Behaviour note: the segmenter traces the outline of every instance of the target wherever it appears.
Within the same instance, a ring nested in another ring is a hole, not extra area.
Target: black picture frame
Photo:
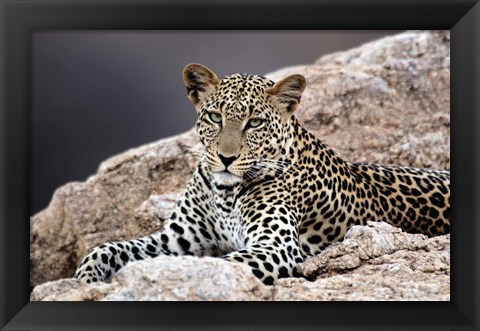
[[[0,326],[6,330],[59,329],[63,330],[98,329],[272,329],[276,330],[325,329],[389,329],[474,330],[480,328],[479,309],[479,206],[480,130],[479,75],[480,4],[475,0],[388,1],[346,0],[333,1],[291,0],[235,1],[99,0],[0,0],[1,48],[0,214],[1,258],[0,289]],[[451,302],[263,302],[259,303],[241,302],[218,303],[194,302],[171,303],[165,302],[118,302],[112,303],[84,302],[29,302],[29,156],[30,36],[32,31],[53,29],[123,30],[202,29],[282,30],[351,29],[451,29],[451,149],[452,195]]]

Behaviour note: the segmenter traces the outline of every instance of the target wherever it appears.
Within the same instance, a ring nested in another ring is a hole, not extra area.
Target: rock
[[[74,279],[60,279],[60,280],[48,282],[42,284],[35,287],[31,293],[30,298],[31,301],[96,301],[100,300],[112,292],[114,288],[114,284],[110,283],[97,283],[92,286]]]
[[[164,194],[162,195],[152,195],[139,206],[134,212],[135,218],[135,223],[138,228],[138,231],[132,230],[132,235],[135,237],[139,237],[143,235],[152,233],[162,228],[163,221],[169,218],[172,213],[177,201],[180,197],[180,194]]]
[[[86,284],[77,280],[65,279],[45,283],[34,288],[30,299],[37,301],[127,301],[202,300],[206,301],[269,300],[285,301],[290,300],[315,301],[330,300],[409,300],[448,301],[450,284],[450,235],[429,238],[423,235],[409,234],[385,223],[370,222],[367,226],[354,226],[348,232],[344,241],[329,246],[319,255],[308,259],[298,267],[298,271],[308,277],[314,276],[317,280],[310,282],[302,278],[292,278],[280,279],[272,286],[266,286],[258,280],[247,266],[210,257],[199,258],[187,256],[183,257],[159,257],[129,264],[117,274],[113,276],[110,283]]]
[[[49,207],[33,216],[30,221],[30,285],[34,286],[52,280],[72,276],[79,261],[89,249],[106,241],[128,239],[148,234],[160,228],[161,224],[159,217],[164,217],[172,205],[168,203],[172,198],[171,192],[177,192],[183,188],[190,177],[196,164],[195,153],[187,146],[193,146],[199,142],[193,130],[183,134],[140,147],[111,158],[101,164],[98,173],[83,183],[70,183],[56,190]],[[161,201],[154,210],[147,201]],[[145,213],[149,213],[148,221],[145,220]]]
[[[411,31],[378,40],[349,51],[330,54],[319,59],[314,65],[298,66],[277,71],[267,76],[273,80],[277,80],[289,74],[300,73],[306,77],[307,85],[300,104],[295,114],[302,124],[334,149],[344,159],[354,162],[370,162],[406,165],[449,170],[450,166],[449,138],[450,112],[450,40],[448,31],[429,32]]]
[[[310,65],[284,68],[266,76],[276,81],[291,73],[300,73],[306,76],[308,86],[295,113],[300,122],[318,137],[330,145],[346,160],[449,169],[450,155],[449,143],[450,105],[450,47],[449,32],[433,32],[411,31],[378,40],[348,51],[327,55]],[[185,186],[195,166],[198,153],[198,139],[193,129],[186,133],[126,151],[103,162],[97,173],[84,182],[70,183],[56,190],[49,207],[30,218],[30,283],[32,287],[50,281],[72,276],[80,260],[90,248],[110,240],[124,240],[146,235],[161,228],[163,220],[168,217],[181,188]],[[409,237],[415,235],[388,233],[377,239],[388,241],[368,246],[359,246],[362,253],[321,257],[326,261],[322,268],[331,277],[341,277],[327,272],[336,264],[344,263],[356,271],[349,278],[361,283],[361,272],[374,272],[375,264],[358,265],[358,261],[371,261],[396,254],[398,246],[388,246],[390,238]],[[274,298],[299,299],[303,294],[291,294],[288,288],[298,286],[294,290],[316,286],[306,281],[287,279],[277,284]],[[362,292],[360,283],[357,298],[373,299],[378,294]],[[363,232],[366,240],[379,229],[354,229]],[[425,277],[433,274],[414,267],[411,271],[413,276],[424,279],[415,273],[425,273]],[[303,271],[314,276],[319,270],[308,266],[306,261]],[[81,286],[63,280],[62,285],[73,291]],[[400,255],[398,268],[413,268]],[[442,287],[438,298],[445,298],[449,291]],[[397,292],[388,292],[387,298],[399,297]],[[442,251],[432,248],[432,254],[446,255]],[[441,245],[432,239],[426,245]],[[428,291],[417,290],[431,298]],[[358,248],[343,246],[345,250]],[[103,293],[106,287],[94,293]],[[413,252],[410,248],[399,251]],[[320,277],[319,282],[325,282],[325,278]]]
[[[406,233],[385,223],[368,222],[368,226],[354,226],[348,231],[344,241],[331,245],[318,255],[307,259],[304,263],[298,266],[298,271],[307,276],[315,276],[316,280],[312,282],[297,278],[280,279],[275,285],[274,300],[338,300],[347,301],[370,300],[398,300],[446,301],[450,300],[450,235],[429,238],[423,235]]]
[[[273,288],[263,284],[252,274],[250,268],[240,263],[231,263],[222,259],[208,257],[200,258],[188,256],[180,257],[168,257],[164,256],[148,260],[140,261],[129,264],[118,274],[113,277],[111,283],[102,283],[86,284],[77,280],[62,280],[45,283],[36,287],[31,294],[31,300],[40,301],[89,301],[93,300],[110,301],[198,301],[246,301],[265,300],[271,298]]]

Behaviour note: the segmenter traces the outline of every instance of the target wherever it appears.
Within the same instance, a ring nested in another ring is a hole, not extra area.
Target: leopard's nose
[[[237,156],[227,157],[223,156],[222,154],[218,154],[219,157],[222,162],[227,169],[230,164],[232,164],[237,158]]]

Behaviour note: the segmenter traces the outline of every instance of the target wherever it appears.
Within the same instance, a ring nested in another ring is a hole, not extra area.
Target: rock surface
[[[246,300],[274,300],[278,301],[297,300],[307,301],[342,300],[348,301],[369,300],[417,300],[442,301],[449,300],[450,276],[450,235],[429,238],[423,235],[408,234],[385,223],[370,222],[367,226],[354,226],[348,232],[344,241],[331,245],[319,255],[308,259],[297,268],[303,275],[317,278],[312,282],[299,278],[280,279],[272,286],[266,286],[255,277],[247,266],[209,257],[199,258],[187,256],[183,257],[159,257],[129,264],[107,284],[103,283],[86,284],[77,280],[65,279],[45,283],[36,287],[31,294],[31,300],[52,301],[89,301],[93,300],[118,301],[130,301],[147,300],[152,301],[191,300],[219,301]]]
[[[298,73],[303,74],[307,80],[307,86],[299,106],[295,113],[303,125],[328,144],[342,157],[350,161],[407,165],[450,170],[449,140],[450,136],[450,35],[448,31],[440,32],[426,32],[412,31],[375,41],[349,51],[331,54],[321,58],[312,65],[285,68],[267,76],[273,80],[277,80],[289,74]]]
[[[295,114],[301,123],[321,139],[333,147],[341,156],[350,161],[371,162],[448,169],[450,160],[449,140],[450,108],[450,36],[448,31],[438,32],[413,31],[381,39],[352,50],[324,56],[311,65],[286,68],[267,75],[271,79],[277,80],[291,73],[300,73],[306,77],[308,86],[303,95],[301,104]],[[49,281],[72,276],[79,261],[90,248],[109,240],[129,239],[150,233],[161,228],[162,220],[167,218],[178,194],[189,178],[196,164],[195,146],[199,141],[193,129],[185,133],[136,148],[111,158],[101,164],[97,173],[84,182],[69,183],[56,191],[48,208],[33,216],[30,221],[30,283],[32,287]],[[285,294],[297,292],[304,288],[313,293],[314,289],[310,287],[325,281],[322,277],[317,282],[311,283],[298,279],[283,280],[282,290],[275,286],[275,298],[282,300],[295,299]],[[375,264],[356,266],[354,270],[359,273],[348,277],[360,285],[367,283],[354,277],[374,272]],[[433,301],[448,296],[448,283],[443,284],[438,296],[429,296]],[[371,299],[381,297],[372,292],[364,293],[359,290],[358,299]],[[413,282],[423,270],[410,268]],[[60,284],[70,284],[72,291],[78,287],[74,281],[62,280]],[[401,259],[400,269],[411,265]],[[399,298],[408,299],[410,294],[406,294]],[[105,289],[113,283],[98,287]],[[375,258],[393,255],[389,253]],[[417,290],[426,295],[427,291]]]
[[[57,189],[48,208],[32,217],[30,221],[30,285],[34,286],[47,281],[72,276],[79,261],[89,249],[109,240],[129,239],[150,233],[160,228],[161,224],[159,218],[168,215],[168,208],[172,208],[174,196],[168,193],[177,192],[183,187],[193,171],[196,161],[191,152],[184,147],[197,144],[197,136],[191,131],[177,136],[131,150],[110,159],[101,164],[98,173],[82,183],[70,183]],[[154,201],[159,202],[156,206],[151,206]]]
[[[199,258],[188,256],[178,258],[164,256],[153,259],[135,262],[127,265],[119,274],[113,277],[111,283],[96,283],[91,285],[71,279],[64,279],[43,284],[35,288],[31,296],[31,300],[60,301],[99,301],[170,301],[189,300],[216,301],[220,300],[239,301],[265,300],[272,297],[272,289],[264,285],[252,274],[250,268],[242,264],[232,263],[221,259],[209,257]]]
[[[418,234],[408,234],[385,223],[370,222],[368,226],[353,226],[348,232],[344,241],[329,246],[320,254],[307,260],[297,268],[304,276],[316,276],[315,282],[309,282],[303,279],[288,278],[279,280],[275,285],[274,300],[344,300],[348,301],[369,300],[415,300],[448,301],[450,297],[450,235],[431,238]]]

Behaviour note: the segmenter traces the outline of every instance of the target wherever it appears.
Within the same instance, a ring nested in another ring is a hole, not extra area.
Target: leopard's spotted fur
[[[83,260],[74,277],[90,282],[106,280],[128,262],[163,255],[179,255],[214,256],[249,265],[255,275],[268,285],[277,279],[296,275],[296,265],[307,256],[319,253],[326,246],[341,239],[352,225],[365,224],[367,220],[384,221],[410,232],[419,232],[430,236],[449,233],[450,192],[448,172],[413,168],[351,163],[340,158],[326,145],[301,127],[293,115],[306,84],[302,75],[290,76],[276,83],[256,75],[236,74],[220,79],[203,65],[191,64],[184,69],[184,79],[189,97],[198,113],[197,130],[205,150],[197,168],[170,218],[162,230],[147,237],[128,241],[108,243],[93,249]]]

